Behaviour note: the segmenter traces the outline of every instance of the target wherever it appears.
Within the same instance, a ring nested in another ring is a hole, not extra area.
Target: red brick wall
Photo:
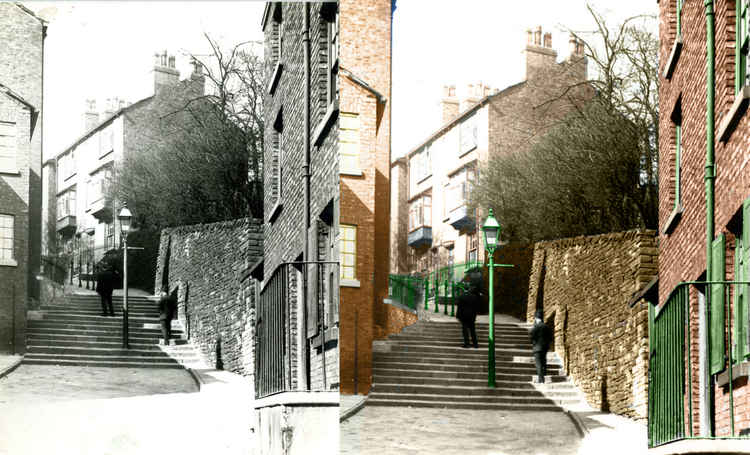
[[[700,279],[706,268],[706,208],[704,179],[706,159],[706,18],[704,2],[685,2],[682,12],[682,50],[669,81],[663,76],[676,36],[676,2],[661,2],[659,15],[660,63],[659,183],[660,187],[659,216],[660,277],[659,302],[664,303],[670,293],[680,281]],[[744,114],[726,142],[719,141],[718,129],[735,100],[734,90],[735,52],[735,1],[715,0],[715,126],[717,133],[715,144],[715,230],[712,237],[727,233],[726,252],[726,279],[733,279],[734,238],[730,232],[733,217],[741,210],[743,201],[750,196],[750,173],[748,169],[750,142],[750,119]],[[681,99],[682,136],[681,201],[685,211],[670,235],[663,232],[674,205],[675,139],[674,124],[670,116]],[[747,377],[734,381],[735,427],[738,431],[749,426]],[[721,436],[729,433],[728,392],[718,385],[715,390],[716,432]],[[698,368],[697,363],[697,333],[692,334],[695,419],[697,419]],[[697,332],[697,292],[691,289],[690,318]]]
[[[382,299],[387,297],[389,264],[390,176],[391,3],[387,0],[340,0],[340,65],[365,82],[385,98],[385,103],[380,103],[372,92],[353,82],[344,75],[340,75],[340,112],[358,113],[360,122],[360,166],[363,176],[341,176],[340,223],[357,225],[357,278],[360,287],[340,287],[340,368],[342,393],[365,393],[369,391],[372,374],[372,340],[387,333],[388,328],[398,325],[399,316],[386,309]]]

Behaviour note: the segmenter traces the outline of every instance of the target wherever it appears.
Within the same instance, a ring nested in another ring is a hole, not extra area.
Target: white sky
[[[521,52],[526,44],[526,30],[541,25],[544,32],[551,31],[553,47],[558,51],[558,62],[569,55],[567,29],[578,31],[591,31],[596,28],[583,0],[524,0],[519,2],[507,0],[399,0],[394,17],[393,32],[392,105],[392,159],[399,157],[418,145],[441,125],[440,99],[443,85],[456,84],[457,90],[469,83],[482,82],[494,88],[502,89],[523,79],[524,69]],[[656,0],[594,0],[589,2],[598,11],[605,14],[608,23],[620,23],[625,18],[641,14],[657,15],[659,6]]]
[[[103,110],[107,98],[119,97],[133,103],[153,94],[153,54],[165,50],[177,57],[176,65],[183,79],[189,75],[192,68],[183,52],[188,51],[197,54],[208,54],[207,43],[203,35],[204,30],[224,44],[232,45],[245,41],[262,40],[261,22],[264,5],[263,1],[203,2],[104,2],[83,1],[49,2],[23,2],[30,10],[40,13],[57,11],[50,21],[45,47],[44,76],[44,159],[52,157],[68,146],[83,133],[82,118],[87,98],[97,99],[97,109]]]

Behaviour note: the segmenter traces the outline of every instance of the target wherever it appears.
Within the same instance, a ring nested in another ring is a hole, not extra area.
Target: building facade
[[[122,204],[110,195],[110,187],[116,174],[116,168],[126,156],[140,152],[159,153],[164,143],[159,140],[175,130],[175,123],[167,123],[160,120],[165,114],[173,112],[190,100],[196,99],[204,94],[205,79],[197,64],[189,77],[181,81],[175,66],[175,58],[165,52],[156,55],[153,71],[155,94],[132,104],[116,99],[108,99],[103,110],[98,111],[94,100],[88,100],[82,123],[84,132],[75,142],[44,163],[45,180],[54,188],[44,192],[44,202],[46,223],[42,223],[43,235],[54,248],[54,252],[63,254],[69,261],[69,280],[80,285],[81,281],[92,276],[94,266],[106,252],[119,246],[121,232],[116,218]]]
[[[337,2],[267,2],[262,23],[265,37],[266,92],[264,98],[264,232],[263,259],[250,270],[258,290],[256,346],[256,400],[259,453],[335,453],[338,449],[339,333],[339,208],[340,200],[338,154],[339,124],[339,7]]]
[[[485,260],[479,226],[487,213],[475,213],[469,207],[469,194],[477,178],[481,164],[502,153],[522,153],[530,148],[537,137],[557,122],[575,106],[590,98],[592,92],[581,84],[587,80],[583,43],[572,36],[570,40],[570,56],[558,64],[550,35],[540,28],[528,32],[527,44],[524,50],[526,74],[525,80],[499,91],[481,84],[470,85],[458,94],[455,86],[445,86],[441,103],[443,125],[421,143],[391,165],[393,202],[391,225],[391,273],[426,275],[439,269],[457,264]]]
[[[747,302],[748,258],[750,231],[750,175],[747,170],[750,123],[746,111],[750,91],[747,77],[748,29],[747,2],[719,0],[712,2],[660,2],[659,7],[660,70],[659,97],[659,271],[658,298],[654,298],[650,318],[650,383],[649,444],[655,446],[670,443],[678,451],[681,443],[695,448],[699,443],[707,454],[720,447],[746,448],[747,442],[731,439],[750,433],[748,362],[750,355]],[[685,439],[692,436],[707,438],[699,441]],[[720,441],[710,439],[716,437],[728,438]]]
[[[340,150],[339,170],[341,189],[341,322],[341,392],[347,394],[367,394],[372,382],[372,341],[401,330],[415,316],[383,302],[388,295],[390,211],[391,85],[391,28],[396,2],[389,0],[369,0],[365,1],[343,0],[341,4],[341,65],[339,78],[341,87]]]
[[[39,287],[35,276],[40,273],[42,240],[41,235],[42,179],[41,171],[42,155],[42,129],[44,41],[47,23],[19,4],[13,3],[0,3],[0,83],[0,353],[24,354],[25,350],[26,311],[31,299],[39,299]]]

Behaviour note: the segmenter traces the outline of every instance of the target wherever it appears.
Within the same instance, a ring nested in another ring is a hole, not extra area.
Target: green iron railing
[[[440,312],[439,304],[443,304],[443,313],[447,315],[450,307],[450,315],[455,316],[455,310],[456,300],[460,292],[458,284],[464,277],[466,272],[474,268],[480,268],[484,267],[484,263],[477,261],[471,261],[464,263],[460,263],[440,268],[428,274],[424,280],[425,296],[424,302],[425,310],[429,310],[428,301],[431,297],[433,300],[435,313]]]
[[[424,279],[417,277],[402,275],[389,275],[389,299],[393,302],[403,305],[413,310],[416,310],[417,301],[422,290]]]
[[[672,292],[663,306],[658,310],[649,304],[649,343],[648,440],[649,448],[684,439],[747,439],[747,436],[739,436],[735,430],[735,412],[733,400],[733,369],[748,356],[747,308],[747,286],[750,282],[740,281],[681,282]],[[712,377],[716,374],[729,378],[725,387],[727,399],[715,399],[711,414],[728,414],[728,424],[717,424],[710,434],[699,435],[698,423],[699,381],[699,371],[693,361],[693,350],[702,344],[708,345],[709,366]],[[689,316],[698,312],[698,298],[690,298],[691,285],[705,294],[705,306],[710,310],[706,340],[698,340],[698,318]],[[728,403],[728,409],[717,409],[716,403]]]

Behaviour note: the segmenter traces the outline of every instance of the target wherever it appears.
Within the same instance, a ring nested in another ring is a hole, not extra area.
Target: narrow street
[[[248,403],[230,385],[213,384],[201,392],[187,370],[180,369],[81,367],[69,366],[23,365],[0,380],[0,455],[58,454],[62,455],[145,454],[167,452],[185,454],[246,454],[250,451]]]

